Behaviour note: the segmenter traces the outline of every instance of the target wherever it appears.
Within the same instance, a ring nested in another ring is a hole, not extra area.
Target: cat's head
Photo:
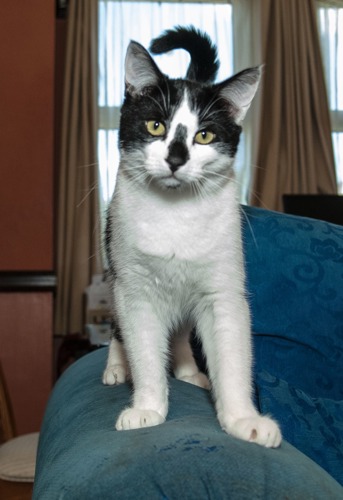
[[[127,51],[125,66],[126,90],[125,100],[122,108],[120,130],[121,169],[135,182],[146,185],[154,184],[162,189],[177,189],[193,188],[197,192],[216,189],[231,178],[232,164],[236,153],[243,120],[257,89],[260,77],[260,68],[250,68],[220,83],[211,83],[217,70],[216,50],[207,36],[191,28],[180,28],[167,32],[159,38],[153,41],[152,48],[154,52],[161,53],[176,48],[184,48],[190,52],[191,62],[185,79],[171,79],[162,73],[145,48],[136,42],[131,42]]]

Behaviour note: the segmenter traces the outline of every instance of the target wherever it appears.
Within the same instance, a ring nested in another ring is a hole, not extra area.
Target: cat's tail
[[[191,26],[187,27],[176,26],[174,29],[165,31],[162,35],[152,41],[150,47],[150,51],[155,54],[161,54],[176,49],[184,49],[189,52],[191,59],[186,76],[187,79],[206,83],[214,82],[219,66],[219,62],[217,56],[217,49],[207,34]]]

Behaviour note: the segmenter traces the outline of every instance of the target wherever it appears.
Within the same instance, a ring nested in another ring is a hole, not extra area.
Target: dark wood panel
[[[20,272],[0,272],[0,291],[55,291],[57,280],[56,276],[52,273]]]
[[[11,400],[18,434],[33,432],[39,430],[47,401],[52,385],[52,340],[53,296],[52,292],[8,292],[0,293],[0,354],[2,366]]]
[[[0,498],[4,500],[31,500],[33,492],[33,483],[23,483],[6,481],[0,480]]]

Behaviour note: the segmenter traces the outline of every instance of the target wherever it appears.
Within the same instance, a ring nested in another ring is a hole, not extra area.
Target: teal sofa
[[[316,220],[297,217],[250,207],[242,207],[242,218],[248,294],[251,307],[254,344],[254,360],[255,402],[261,412],[270,414],[280,422],[284,438],[280,449],[268,449],[238,440],[224,433],[218,424],[209,392],[170,377],[170,409],[166,423],[156,427],[122,432],[115,431],[114,423],[118,414],[130,401],[131,389],[128,384],[112,387],[102,386],[101,379],[108,348],[102,348],[85,356],[71,366],[57,382],[47,407],[40,435],[33,500],[166,499],[170,500],[233,499],[343,499],[343,227]],[[199,363],[203,362],[199,347],[195,342],[194,347]]]

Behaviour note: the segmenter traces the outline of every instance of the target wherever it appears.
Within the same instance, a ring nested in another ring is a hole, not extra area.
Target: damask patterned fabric
[[[258,388],[258,400],[260,409],[263,413],[275,415],[281,427],[285,439],[315,461],[331,474],[338,481],[343,485],[343,401],[337,401],[326,398],[314,398],[299,389],[293,387],[286,382],[265,372],[261,372],[257,377]]]
[[[284,380],[314,397],[325,397],[339,400],[343,398],[343,227],[327,223],[249,207],[244,207],[244,237],[247,273],[248,297],[251,306],[255,348],[255,366],[256,372],[263,370]]]
[[[244,206],[244,237],[249,301],[251,306],[254,337],[256,383],[260,408],[262,412],[270,413],[280,422],[285,439],[319,463],[343,485],[343,227],[316,220],[296,217]]]

